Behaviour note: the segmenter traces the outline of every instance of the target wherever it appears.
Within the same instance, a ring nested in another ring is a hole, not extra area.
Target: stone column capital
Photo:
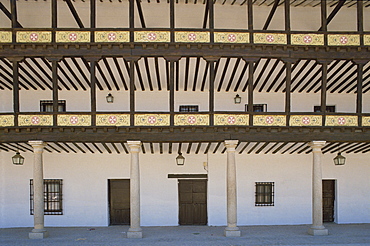
[[[127,141],[128,146],[129,146],[131,154],[132,153],[138,153],[140,151],[141,141]]]
[[[235,151],[236,145],[238,144],[239,140],[226,140],[225,139],[224,144],[227,149],[227,151]]]
[[[29,143],[33,148],[35,153],[36,152],[42,152],[44,148],[47,144],[47,143],[41,140],[30,140],[32,141],[28,141],[28,145]]]
[[[321,149],[325,146],[326,142],[327,141],[310,141],[312,142],[308,143],[308,147],[309,146],[311,147],[313,152],[317,152],[321,151]]]

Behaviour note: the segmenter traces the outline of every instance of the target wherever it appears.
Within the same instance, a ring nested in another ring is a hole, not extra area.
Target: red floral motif
[[[72,41],[76,41],[77,39],[77,34],[75,33],[70,33],[69,35],[69,39]]]
[[[234,34],[229,34],[228,37],[228,41],[233,42],[237,41],[236,40],[236,35]]]
[[[346,123],[346,119],[343,117],[339,117],[338,120],[338,124],[340,125],[344,125]]]
[[[149,33],[148,35],[148,39],[152,41],[154,41],[157,37],[156,33]]]
[[[30,40],[33,41],[37,41],[38,39],[38,34],[36,33],[31,33],[30,36]]]
[[[39,124],[40,122],[40,118],[36,116],[33,116],[31,119],[32,124]]]
[[[268,124],[272,124],[274,122],[274,118],[271,116],[267,116],[266,119],[266,123]]]
[[[229,124],[235,124],[236,120],[237,119],[233,116],[229,116],[227,120]]]
[[[188,119],[188,123],[193,124],[196,122],[196,118],[193,116],[189,116]]]
[[[148,121],[150,124],[154,124],[156,121],[156,117],[154,116],[150,116],[148,117]]]
[[[348,42],[348,38],[344,36],[343,36],[341,37],[340,38],[340,43],[345,44]]]
[[[302,119],[302,123],[307,125],[308,124],[310,123],[310,118],[308,117],[303,117]]]
[[[194,41],[196,38],[196,34],[194,33],[190,33],[189,35],[188,33],[188,38],[190,41]]]
[[[109,116],[108,120],[110,124],[115,124],[117,121],[117,117],[112,115],[113,116]]]
[[[74,116],[70,117],[70,123],[73,124],[77,124],[78,122],[78,117]]]
[[[108,40],[113,41],[116,39],[116,34],[114,33],[109,33],[108,36]]]
[[[303,37],[303,41],[306,43],[311,43],[312,41],[312,37],[308,35],[307,35]]]
[[[272,35],[268,35],[267,34],[266,39],[268,42],[273,42],[274,40],[274,36]]]

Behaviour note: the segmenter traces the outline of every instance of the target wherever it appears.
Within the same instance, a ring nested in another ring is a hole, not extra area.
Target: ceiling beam
[[[72,0],[65,0],[65,1],[69,8],[71,12],[79,27],[80,28],[84,28],[84,26],[74,6],[72,2],[70,1]]]
[[[263,30],[267,30],[268,27],[274,15],[279,4],[280,0],[274,0],[274,4],[273,7],[272,7],[268,17],[264,25]]]

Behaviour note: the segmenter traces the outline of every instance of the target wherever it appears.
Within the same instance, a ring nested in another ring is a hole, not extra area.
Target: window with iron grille
[[[253,104],[253,112],[267,112],[267,104]],[[245,111],[248,112],[248,104],[245,104]]]
[[[62,179],[44,179],[44,214],[47,215],[63,215],[62,198]],[[30,214],[33,215],[34,213],[34,190],[33,181],[31,178],[30,183]]]
[[[274,206],[274,182],[256,182],[255,185],[256,185],[255,200],[255,206]]]
[[[53,112],[53,101],[51,100],[41,100],[40,103],[40,112]],[[66,110],[66,101],[64,100],[58,100],[58,112],[65,112]]]
[[[198,112],[199,110],[199,106],[197,105],[180,105],[179,108],[179,112]]]
[[[334,105],[327,105],[326,108],[326,112],[336,112],[336,106]],[[314,106],[314,112],[321,112],[321,106]]]

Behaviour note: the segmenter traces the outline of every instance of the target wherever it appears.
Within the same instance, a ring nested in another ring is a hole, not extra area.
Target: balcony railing
[[[264,112],[265,113],[256,112],[250,113],[249,112],[216,112],[212,113],[206,112],[188,113],[178,112],[174,113],[152,112],[136,112],[133,114],[126,112],[99,112],[95,113],[87,112],[75,112],[51,113],[29,112],[16,114],[10,113],[0,113],[0,127],[94,127],[156,127],[199,126],[223,126],[227,127],[234,126],[250,126],[273,127],[370,127],[370,114],[342,113],[323,113],[301,112],[294,113]]]

